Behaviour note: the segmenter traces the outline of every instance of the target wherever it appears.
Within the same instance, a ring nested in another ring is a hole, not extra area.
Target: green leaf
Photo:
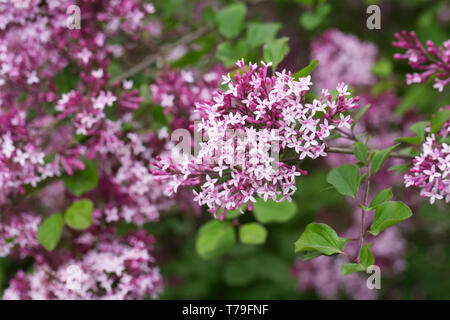
[[[231,286],[242,286],[246,285],[254,280],[257,276],[257,268],[255,268],[253,261],[245,260],[240,260],[238,261],[230,261],[225,264],[224,273],[224,279],[227,284]]]
[[[229,220],[242,216],[242,215],[239,208],[237,208],[237,209],[229,211],[227,211],[225,218],[225,219],[229,219]],[[247,208],[243,208],[244,211]],[[220,214],[219,215],[220,217]]]
[[[417,145],[421,143],[422,139],[420,137],[416,136],[412,137],[408,137],[398,138],[394,140],[397,142],[401,142],[411,144]]]
[[[243,40],[239,40],[236,45],[233,45],[229,42],[225,42],[220,44],[217,48],[216,57],[223,62],[226,67],[230,67],[235,65],[236,61],[246,56],[247,52],[247,43]]]
[[[330,255],[335,254],[342,253],[346,243],[347,243],[348,239],[340,238],[332,228],[325,224],[319,223],[311,223],[306,227],[304,232],[295,244],[295,252],[314,251],[318,251],[326,255]]]
[[[43,245],[47,250],[52,251],[57,245],[61,237],[62,232],[64,225],[63,215],[59,214],[54,214],[45,219],[39,227],[37,234],[38,242]]]
[[[364,268],[365,271],[369,266],[374,265],[375,259],[373,255],[370,251],[371,244],[367,244],[366,246],[365,244],[361,250],[360,259],[360,263]]]
[[[265,44],[264,49],[264,53],[263,54],[265,62],[272,62],[273,66],[272,65],[273,70],[276,70],[276,66],[281,62],[288,53],[289,52],[288,39],[289,38],[284,37],[283,38],[275,39]]]
[[[342,265],[341,270],[342,275],[347,275],[355,272],[359,272],[367,270],[368,267],[374,264],[375,260],[373,255],[370,251],[370,248],[372,244],[368,244],[364,246],[363,245],[360,256],[360,263],[346,263]]]
[[[389,76],[392,72],[392,65],[391,61],[385,58],[380,60],[372,66],[372,70],[371,71],[377,76],[381,77],[385,77]]]
[[[418,122],[414,124],[410,127],[411,132],[412,131],[417,135],[414,137],[406,137],[395,139],[395,141],[418,145],[422,142],[425,136],[425,130],[428,125],[428,122],[424,121],[420,122]]]
[[[365,105],[353,118],[352,128],[353,127],[354,127],[359,119],[364,115],[371,105],[369,104]]]
[[[393,196],[391,187],[388,188],[383,190],[378,193],[373,199],[370,204],[370,207],[373,208],[381,204],[390,200]]]
[[[216,22],[216,11],[211,7],[206,7],[203,11],[203,17],[206,23],[210,26],[214,26]]]
[[[386,202],[380,205],[376,209],[376,213],[369,232],[376,236],[381,232],[388,227],[398,223],[411,217],[412,215],[410,208],[403,203],[398,201],[392,201],[390,202]]]
[[[230,39],[237,36],[243,28],[245,15],[247,9],[245,3],[236,3],[228,6],[219,11],[216,17],[219,31],[225,37]]]
[[[405,164],[395,165],[388,168],[388,171],[395,171],[395,175],[396,173],[397,175],[405,172],[409,170],[410,166],[411,165],[407,163]]]
[[[349,165],[340,166],[332,169],[327,176],[327,182],[334,186],[337,191],[343,195],[350,196],[355,198],[360,186],[360,172],[358,167],[354,165],[349,164]]]
[[[372,167],[371,174],[373,175],[380,170],[385,161],[388,158],[389,154],[400,144],[396,144],[388,148],[378,151],[376,151],[372,159]]]
[[[297,210],[297,206],[294,202],[284,201],[280,202],[276,202],[270,199],[268,199],[265,203],[263,199],[258,199],[256,203],[254,203],[254,207],[253,211],[255,216],[258,221],[262,223],[279,222],[284,222],[289,220],[296,214]]]
[[[321,4],[315,12],[309,12],[303,13],[300,17],[299,21],[301,26],[306,29],[309,30],[313,30],[319,27],[325,19],[331,10],[331,6],[328,4]]]
[[[90,227],[92,223],[92,213],[94,206],[90,200],[86,199],[82,199],[82,200],[75,202],[66,210],[65,214],[65,218],[67,225],[74,229],[78,230],[82,230],[86,229]]]
[[[301,252],[299,256],[300,256],[301,260],[305,261],[313,259],[322,255],[322,253],[318,251],[304,251],[306,252]]]
[[[255,223],[250,223],[242,225],[239,229],[239,237],[241,242],[245,244],[263,244],[266,240],[267,235],[267,231],[264,226],[258,223],[254,222]]]
[[[428,125],[428,122],[424,121],[420,121],[422,122],[418,122],[410,126],[410,130],[413,131],[416,135],[417,136],[421,138],[421,140],[423,140],[425,136],[425,130]]]
[[[295,80],[298,80],[299,78],[306,77],[311,74],[319,62],[318,60],[312,60],[309,65],[300,70],[294,74],[292,75]]]
[[[200,227],[200,228],[197,234],[196,243],[196,249],[198,253],[202,258],[207,259],[219,256],[224,253],[231,248],[235,243],[236,239],[234,228],[230,222],[216,220],[212,220]]]
[[[363,163],[365,163],[367,159],[368,154],[368,150],[365,144],[364,144],[360,142],[356,142],[353,147],[353,152],[356,158]]]
[[[75,196],[79,196],[88,191],[92,190],[97,186],[98,182],[97,161],[93,160],[84,161],[85,165],[85,169],[76,171],[72,176],[67,175],[63,177],[64,184]]]
[[[445,109],[438,112],[437,112],[431,120],[431,133],[437,133],[445,123],[450,117],[450,110]]]
[[[344,263],[341,268],[341,271],[342,275],[348,275],[352,273],[357,272],[363,271],[365,270],[363,266],[361,264],[353,263]]]
[[[248,25],[247,34],[247,41],[250,46],[254,48],[262,45],[274,39],[281,26],[279,23],[252,23]]]

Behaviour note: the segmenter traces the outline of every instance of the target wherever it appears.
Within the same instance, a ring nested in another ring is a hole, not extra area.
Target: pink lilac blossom
[[[23,258],[31,255],[33,250],[39,245],[37,238],[37,233],[38,227],[41,221],[41,217],[26,213],[21,213],[5,218],[4,216],[0,224],[0,257],[15,256],[19,258]]]
[[[420,193],[423,198],[429,198],[431,205],[437,200],[443,199],[446,203],[450,203],[450,145],[444,142],[440,143],[438,139],[445,138],[449,135],[450,121],[447,121],[438,134],[432,134],[427,136],[425,141],[422,146],[422,153],[418,156],[414,158],[412,167],[404,177],[405,187],[415,186],[421,189]],[[446,108],[450,109],[450,106]]]
[[[311,86],[310,76],[296,80],[286,71],[278,72],[270,78],[267,74],[270,64],[260,66],[250,63],[247,67],[242,59],[236,63],[239,69],[232,82],[230,74],[223,77],[223,84],[227,87],[226,91],[218,90],[210,101],[195,104],[202,120],[196,125],[196,131],[201,133],[208,140],[200,143],[200,151],[193,159],[188,156],[175,158],[170,156],[155,162],[151,172],[163,180],[168,180],[169,194],[176,193],[180,186],[200,185],[200,191],[194,191],[195,199],[200,205],[206,205],[216,216],[222,208],[221,219],[225,216],[227,210],[234,210],[247,204],[251,211],[256,196],[277,201],[289,200],[296,189],[295,177],[306,173],[304,170],[289,164],[289,160],[277,161],[274,153],[284,157],[291,153],[292,160],[314,159],[326,155],[324,139],[330,135],[330,131],[337,127],[349,126],[353,120],[348,117],[344,117],[342,113],[357,108],[358,97],[354,98],[348,97],[347,86],[342,83],[337,86],[338,97],[335,101],[327,90],[323,90],[320,98],[308,103],[304,99]]]
[[[172,205],[172,201],[169,200],[164,193],[165,186],[163,181],[161,181],[152,175],[148,169],[151,163],[155,158],[155,154],[164,152],[172,147],[171,143],[164,139],[160,139],[153,134],[139,135],[135,133],[128,133],[126,137],[128,139],[127,143],[122,143],[114,149],[104,161],[102,168],[103,176],[99,186],[100,190],[106,190],[105,194],[109,197],[105,198],[106,204],[102,217],[109,223],[119,221],[121,218],[127,222],[132,222],[140,226],[147,222],[158,220],[160,211],[167,209]]]
[[[312,42],[311,53],[311,59],[318,59],[319,63],[313,73],[317,89],[324,88],[331,90],[340,82],[344,82],[352,86],[367,85],[371,85],[376,81],[370,70],[375,62],[378,50],[374,44],[368,42],[359,40],[356,36],[344,33],[335,29],[331,29],[326,31]]]
[[[154,264],[155,260],[151,254],[153,241],[153,237],[142,232],[131,234],[121,240],[113,234],[114,230],[100,230],[102,233],[94,234],[87,232],[75,239],[75,244],[79,244],[80,258],[74,257],[67,260],[55,269],[44,263],[35,265],[34,272],[27,274],[20,270],[11,281],[9,286],[4,292],[3,299],[7,300],[28,299],[36,300],[51,299],[85,299],[89,300],[98,299],[114,300],[133,299],[141,299],[147,297],[156,298],[162,289],[162,279],[158,268]]]
[[[19,193],[24,193],[24,185],[35,186],[43,180],[65,173],[72,175],[75,170],[85,169],[81,157],[97,154],[104,155],[118,144],[117,132],[121,122],[114,123],[105,115],[114,103],[119,106],[118,114],[124,118],[142,102],[136,90],[126,89],[121,90],[116,86],[115,90],[107,88],[109,58],[116,52],[109,40],[118,35],[125,35],[136,40],[144,30],[154,10],[153,5],[136,0],[86,1],[80,4],[82,16],[82,29],[67,29],[67,7],[76,1],[31,1],[21,3],[14,1],[1,1],[0,6],[0,110],[0,204]],[[82,85],[58,97],[58,83],[53,76],[68,65],[78,68],[77,73],[81,73]],[[50,117],[46,103],[56,104],[59,120],[74,116],[73,128],[68,128]],[[73,145],[73,133],[90,136],[87,155],[86,146]],[[31,110],[34,117],[28,119]]]
[[[444,88],[450,81],[450,40],[446,40],[442,45],[438,47],[430,40],[426,41],[426,50],[423,46],[413,30],[408,34],[407,30],[400,33],[395,33],[395,37],[397,41],[393,42],[393,46],[406,50],[405,54],[396,53],[394,56],[395,59],[407,59],[410,66],[419,71],[406,75],[406,80],[408,85],[415,83],[423,83],[434,74],[435,76],[433,87],[442,92]]]

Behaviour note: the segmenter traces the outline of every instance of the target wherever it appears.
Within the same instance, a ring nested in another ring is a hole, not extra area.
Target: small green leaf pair
[[[54,214],[45,219],[39,227],[37,235],[38,236],[38,240],[47,250],[51,251],[55,249],[60,240],[64,226],[64,220],[67,225],[73,229],[78,230],[83,230],[89,228],[92,223],[92,219],[93,203],[89,200],[83,199],[73,203],[66,211],[64,217],[61,213]]]
[[[342,275],[347,275],[356,272],[366,271],[369,266],[374,265],[375,261],[375,259],[373,255],[370,251],[371,244],[366,244],[361,250],[360,259],[360,263],[344,263],[341,268],[341,271]]]

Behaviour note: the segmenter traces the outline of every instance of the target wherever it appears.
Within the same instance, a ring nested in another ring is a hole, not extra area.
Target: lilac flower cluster
[[[400,33],[396,33],[394,37],[398,40],[392,43],[394,46],[406,50],[405,54],[396,53],[394,56],[395,59],[407,59],[410,66],[414,69],[418,70],[420,73],[416,72],[406,75],[406,80],[408,85],[414,83],[423,83],[433,75],[436,75],[433,87],[442,92],[444,88],[450,81],[450,40],[445,41],[442,46],[438,47],[429,39],[426,43],[426,50],[417,37],[414,31],[409,32],[403,31]]]
[[[94,234],[87,232],[78,237],[75,242],[79,247],[81,258],[73,257],[65,260],[65,262],[53,269],[47,264],[38,264],[33,272],[29,274],[19,271],[15,277],[11,280],[10,285],[4,292],[3,299],[7,300],[26,299],[41,300],[46,299],[86,299],[90,300],[95,299],[119,300],[128,299],[140,299],[146,297],[156,298],[162,287],[162,281],[159,268],[154,266],[155,261],[151,253],[154,238],[143,233],[130,234],[124,239],[118,238],[109,230],[101,230],[101,233]]]
[[[406,187],[414,186],[421,188],[420,194],[424,197],[429,198],[432,205],[437,200],[444,199],[446,203],[450,203],[450,145],[444,142],[440,143],[438,138],[445,138],[449,136],[450,130],[450,122],[448,120],[437,135],[433,134],[427,136],[425,141],[422,146],[422,153],[413,160],[413,166],[404,177]],[[450,109],[449,105],[446,109]]]
[[[227,210],[234,210],[247,204],[251,211],[256,196],[277,201],[289,200],[296,189],[294,177],[307,173],[297,167],[289,164],[289,161],[303,160],[307,157],[312,159],[326,155],[324,141],[335,127],[350,127],[352,119],[342,113],[357,107],[358,97],[354,98],[348,97],[347,86],[340,83],[337,88],[338,96],[335,101],[327,90],[323,90],[320,99],[314,99],[311,104],[305,101],[305,96],[311,85],[310,76],[296,80],[286,71],[278,72],[271,77],[267,76],[269,64],[260,66],[250,63],[247,67],[243,60],[236,62],[239,69],[232,82],[230,74],[223,77],[223,84],[227,87],[226,91],[218,90],[211,101],[196,104],[197,111],[202,117],[195,129],[208,139],[200,144],[200,152],[193,158],[186,157],[179,159],[168,157],[155,162],[152,172],[161,179],[169,181],[169,194],[175,193],[180,186],[200,185],[200,192],[194,191],[196,201],[201,205],[206,205],[210,211],[217,215],[219,210],[223,209],[221,217],[225,216]],[[281,155],[282,161],[276,161],[276,155]]]
[[[326,30],[321,36],[313,40],[311,47],[311,59],[318,59],[319,63],[313,73],[317,88],[333,89],[339,82],[344,82],[352,86],[367,85],[371,85],[376,81],[370,70],[375,62],[378,50],[375,45],[365,41],[361,41],[354,35],[342,33],[341,31],[334,29]]]

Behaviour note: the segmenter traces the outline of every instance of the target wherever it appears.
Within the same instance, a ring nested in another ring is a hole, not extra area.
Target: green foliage
[[[233,67],[236,61],[246,56],[247,52],[247,42],[243,40],[239,40],[235,45],[229,42],[224,42],[218,45],[217,49],[216,56],[219,60],[221,60],[226,67]]]
[[[84,170],[76,170],[72,176],[66,175],[63,178],[64,184],[75,196],[79,196],[88,191],[92,190],[97,186],[98,182],[97,161],[93,160],[85,160],[84,162],[85,166]]]
[[[196,249],[198,253],[202,258],[207,259],[217,257],[221,255],[227,251],[235,244],[236,238],[235,231],[233,227],[230,222],[215,220],[211,220],[202,226],[199,230],[197,234],[196,243]]]
[[[264,226],[258,223],[249,223],[242,225],[239,229],[239,237],[241,242],[245,244],[263,244],[266,240],[267,235],[267,231]]]
[[[342,265],[342,267],[341,271],[342,275],[347,275],[355,272],[366,271],[369,266],[374,265],[375,261],[375,259],[373,255],[370,251],[371,244],[369,244],[362,247],[360,258],[360,263],[346,263]]]
[[[37,235],[38,240],[40,244],[44,246],[47,250],[51,251],[55,249],[60,240],[64,225],[64,220],[62,215],[58,213],[59,214],[54,214],[48,217],[43,221],[39,227]]]
[[[257,220],[263,224],[273,222],[285,222],[289,220],[294,216],[297,211],[297,205],[293,202],[286,201],[280,202],[276,202],[270,199],[266,200],[268,201],[264,203],[263,199],[258,199],[254,206],[253,212]]]
[[[344,263],[341,268],[341,272],[343,276],[356,272],[364,271],[365,270],[363,266],[361,264],[355,263]]]
[[[365,163],[367,159],[368,154],[368,150],[365,144],[364,144],[360,142],[355,142],[355,144],[353,146],[353,153],[358,160],[363,163]]]
[[[352,128],[353,127],[354,127],[358,121],[367,111],[369,109],[371,105],[370,104],[366,104],[353,118]]]
[[[309,65],[300,70],[294,74],[292,75],[294,79],[298,80],[299,78],[306,77],[311,74],[319,62],[318,60],[312,60]]]
[[[420,144],[423,140],[425,136],[425,129],[428,125],[428,122],[422,121],[423,122],[418,122],[412,125],[410,128],[416,135],[416,136],[407,137],[399,138],[395,139],[395,141],[400,142],[402,142],[410,144],[416,144],[416,145]]]
[[[244,20],[246,13],[247,9],[245,3],[236,3],[228,6],[220,10],[217,14],[216,18],[219,32],[224,36],[229,39],[236,37],[242,31],[244,24]]]
[[[271,41],[264,45],[264,52],[263,54],[265,62],[272,62],[273,64],[273,70],[276,70],[277,65],[281,62],[288,53],[289,52],[288,39],[289,38],[284,37],[283,38],[275,39]]]
[[[381,204],[377,206],[375,216],[369,231],[372,234],[376,236],[381,232],[388,227],[396,224],[411,217],[412,215],[410,208],[403,203],[399,201],[389,201]]]
[[[318,251],[323,254],[330,255],[342,253],[345,246],[348,240],[343,238],[338,237],[337,233],[330,227],[328,225],[320,223],[312,223],[307,226],[305,230],[301,236],[295,244],[295,252],[314,251]]]
[[[334,186],[337,191],[343,195],[349,196],[355,198],[360,186],[360,175],[359,168],[354,165],[346,165],[334,168],[329,172],[327,178],[327,182]]]
[[[372,68],[372,72],[377,76],[381,77],[385,77],[389,76],[392,72],[392,64],[390,60],[385,58],[378,61],[378,62],[374,64]]]
[[[82,199],[82,200],[74,202],[65,212],[65,220],[68,226],[74,229],[78,230],[82,230],[86,229],[90,227],[92,223],[92,213],[94,205],[90,200],[86,199]]]
[[[247,42],[252,48],[258,47],[274,39],[281,26],[279,23],[249,23],[247,31]]]
[[[371,209],[372,208],[376,208],[375,207],[390,200],[393,196],[391,187],[389,187],[379,192],[373,199],[370,204]]]
[[[431,129],[430,131],[433,135],[433,133],[437,133],[445,123],[450,117],[450,110],[445,109],[438,112],[437,112],[431,120]]]
[[[317,9],[316,11],[303,13],[300,17],[299,21],[301,26],[307,30],[312,30],[316,29],[323,23],[330,12],[331,11],[331,7],[330,5],[326,3],[322,3]]]
[[[378,151],[377,150],[373,156],[372,163],[372,167],[371,174],[373,175],[379,171],[386,160],[389,156],[392,151],[399,145],[397,144],[391,147]]]

